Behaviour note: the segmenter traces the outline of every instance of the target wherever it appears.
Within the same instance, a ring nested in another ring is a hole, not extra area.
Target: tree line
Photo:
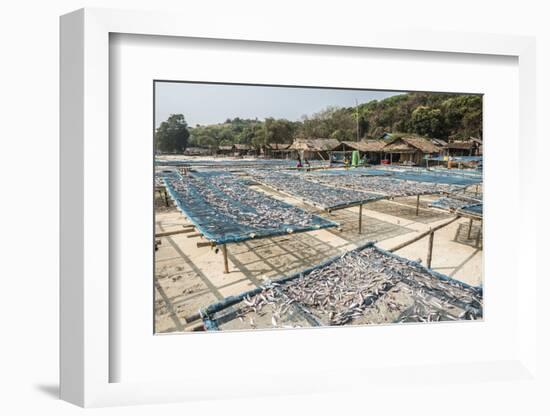
[[[187,146],[210,147],[234,144],[247,144],[257,147],[270,143],[291,143],[295,137],[314,138],[333,138],[343,141],[353,141],[358,139],[379,138],[385,132],[413,133],[432,138],[438,138],[443,140],[468,138],[472,136],[482,139],[482,97],[478,95],[446,94],[442,93],[406,93],[379,100],[373,100],[354,107],[329,107],[310,116],[305,115],[298,121],[270,118],[264,120],[233,118],[219,124],[188,126],[182,114],[173,114],[166,121],[162,122],[156,131],[155,138],[157,149],[162,152],[183,152]]]

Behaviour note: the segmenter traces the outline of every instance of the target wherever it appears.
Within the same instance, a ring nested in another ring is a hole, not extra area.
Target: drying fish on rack
[[[176,178],[171,177],[163,178],[169,193],[178,207],[195,225],[206,238],[217,243],[236,242],[258,237],[305,231],[337,226],[337,223],[322,218],[256,191],[247,186],[242,180],[228,173],[221,172],[196,173]]]
[[[288,194],[310,204],[326,210],[331,210],[346,206],[357,205],[368,202],[382,199],[383,196],[367,192],[348,189],[340,189],[326,184],[311,180],[309,175],[297,174],[283,172],[263,171],[253,170],[249,172],[256,181],[275,190]]]
[[[344,175],[310,175],[308,179],[323,184],[340,188],[347,188],[355,190],[376,193],[392,197],[401,197],[455,192],[463,188],[463,186],[436,183],[418,182],[399,179],[395,177],[376,176]]]
[[[251,329],[250,320],[254,320],[254,326],[259,328],[315,326],[338,326],[342,325],[471,320],[481,319],[483,315],[482,289],[469,286],[436,273],[414,262],[406,260],[369,244],[365,247],[356,249],[303,273],[267,284],[253,293],[244,295],[241,302],[229,310],[212,308],[207,315],[209,327],[223,330],[234,329]],[[235,324],[235,319],[239,319],[239,323]]]
[[[454,195],[440,198],[431,202],[429,206],[446,210],[451,211],[455,211],[469,205],[475,204],[479,204],[480,202],[479,200],[463,196],[459,194]]]

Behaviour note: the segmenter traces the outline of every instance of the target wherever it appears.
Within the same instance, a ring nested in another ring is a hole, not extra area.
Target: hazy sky
[[[311,115],[329,106],[350,107],[355,105],[356,100],[361,103],[376,99],[381,99],[401,93],[397,92],[360,90],[279,87],[208,84],[157,82],[156,87],[155,119],[157,127],[172,114],[179,113],[183,114],[189,126],[220,123],[229,118],[257,118],[261,120],[267,117],[280,118],[291,120],[299,120],[304,114]]]

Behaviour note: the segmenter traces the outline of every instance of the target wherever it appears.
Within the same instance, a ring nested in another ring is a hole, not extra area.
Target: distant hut
[[[389,159],[391,163],[400,163],[421,165],[426,155],[427,156],[436,156],[440,154],[442,149],[441,147],[436,145],[429,139],[419,136],[406,134],[406,135],[395,137],[386,142],[386,143],[382,150],[385,155],[385,159]]]
[[[289,149],[297,152],[302,159],[315,160],[321,159],[322,160],[329,160],[332,151],[338,147],[340,143],[337,139],[315,138],[310,139],[300,138],[296,138],[293,143],[289,148]]]
[[[448,143],[444,140],[435,138],[431,138],[433,139],[430,139],[433,144],[442,148],[444,148],[447,144]]]
[[[234,154],[235,150],[234,145],[219,145],[217,151],[217,155],[228,156],[230,156]]]
[[[347,157],[350,158],[351,154],[354,150],[359,151],[361,158],[366,158],[367,163],[374,164],[379,164],[382,157],[382,150],[386,143],[380,140],[363,140],[359,141],[342,141],[332,152],[336,157],[337,160],[342,160]]]
[[[453,140],[448,143],[444,148],[445,154],[452,157],[457,156],[480,156],[482,153],[482,140],[475,138],[471,138],[466,140]]]
[[[251,145],[247,144],[234,144],[235,156],[243,156],[252,155],[255,153],[254,149]]]
[[[267,143],[263,148],[264,152],[264,156],[268,158],[279,159],[284,159],[289,157],[292,152],[292,149],[290,149],[291,144],[287,143]]]
[[[189,156],[208,156],[213,154],[212,149],[203,147],[189,147],[185,149],[184,154],[184,155]]]

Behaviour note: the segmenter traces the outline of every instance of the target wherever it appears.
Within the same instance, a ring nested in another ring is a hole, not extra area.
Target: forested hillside
[[[204,126],[187,127],[190,133],[187,146],[213,146],[238,143],[260,146],[267,143],[290,143],[296,137],[335,138],[339,140],[353,140],[367,138],[378,138],[385,132],[394,132],[413,133],[443,140],[466,138],[473,136],[482,138],[482,98],[478,95],[466,95],[431,93],[408,93],[387,98],[379,101],[375,100],[360,104],[356,107],[342,108],[330,107],[312,115],[304,115],[300,121],[268,118],[264,120],[255,120],[235,118],[227,120],[223,123]],[[164,140],[158,135],[163,128],[162,123],[157,132],[157,140],[160,144]]]

